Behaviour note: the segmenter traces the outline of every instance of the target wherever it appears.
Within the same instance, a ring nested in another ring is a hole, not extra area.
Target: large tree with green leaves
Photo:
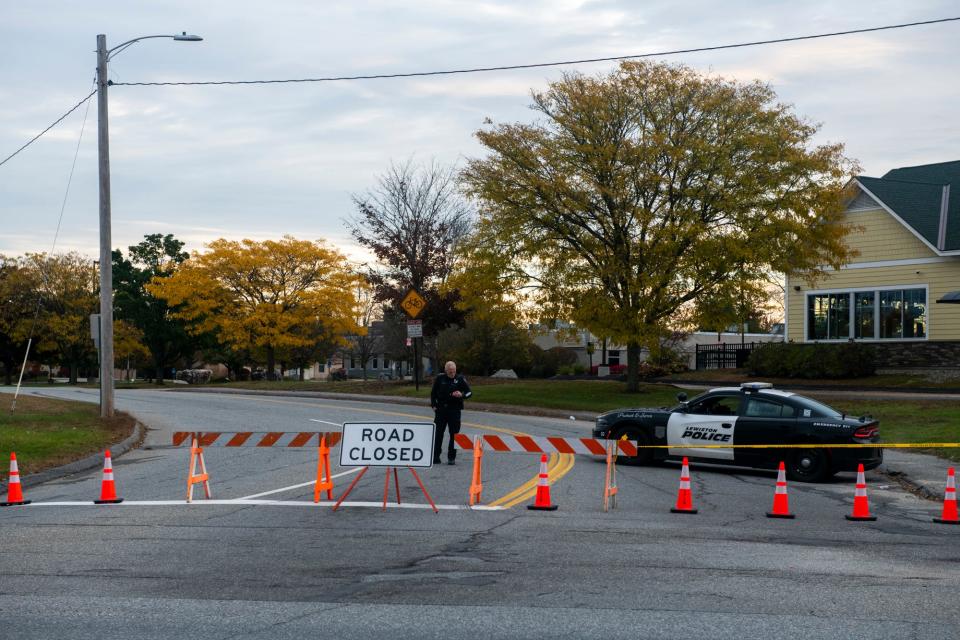
[[[644,62],[625,62],[615,71],[594,78],[571,73],[534,95],[532,108],[541,117],[535,124],[494,124],[476,134],[489,155],[470,161],[462,174],[466,187],[483,204],[476,234],[497,244],[497,253],[510,256],[510,269],[524,271],[526,283],[537,285],[536,301],[550,316],[571,318],[583,327],[628,345],[628,387],[635,391],[641,346],[655,346],[678,313],[721,290],[732,276],[754,280],[767,271],[817,273],[823,265],[839,266],[851,253],[842,240],[847,230],[840,224],[844,184],[856,168],[839,144],[815,144],[818,127],[799,117],[763,82],[743,83],[700,74],[685,66]]]
[[[173,309],[164,299],[155,296],[145,287],[154,280],[169,277],[190,255],[183,250],[184,243],[172,235],[151,234],[145,236],[143,241],[134,246],[129,246],[127,259],[119,250],[113,251],[113,275],[116,316],[134,326],[142,333],[144,343],[150,354],[154,379],[158,385],[163,383],[163,370],[184,358],[189,358],[201,345],[197,338],[188,332],[184,321],[176,316]]]

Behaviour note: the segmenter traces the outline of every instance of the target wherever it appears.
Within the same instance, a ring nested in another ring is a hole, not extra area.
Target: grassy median
[[[113,419],[100,419],[98,405],[94,404],[20,395],[18,399],[15,413],[10,411],[13,394],[0,393],[0,453],[6,458],[11,451],[16,452],[21,474],[33,473],[74,461],[103,450],[129,436],[133,432],[134,420],[127,414],[117,414]],[[0,472],[5,476],[6,462]]]

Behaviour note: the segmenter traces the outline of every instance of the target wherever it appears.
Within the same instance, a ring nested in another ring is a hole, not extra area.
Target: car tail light
[[[853,438],[866,439],[874,438],[879,436],[879,428],[878,424],[870,424],[872,425],[867,425],[857,428],[853,434]]]

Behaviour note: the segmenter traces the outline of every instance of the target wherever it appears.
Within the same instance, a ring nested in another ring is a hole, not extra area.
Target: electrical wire
[[[938,19],[826,33],[703,47],[681,49],[640,54],[580,59],[563,61],[432,71],[383,74],[339,76],[311,78],[225,81],[177,81],[155,82],[109,82],[113,86],[187,86],[210,85],[238,85],[304,83],[389,79],[448,75],[517,70],[616,61],[731,49],[808,40],[874,32],[950,22],[960,21],[960,16]]]
[[[70,190],[89,112],[90,103],[89,98],[96,92],[95,90],[85,99],[87,103],[74,156],[69,174],[50,251],[51,257],[55,251]],[[14,396],[12,402],[10,412],[15,412],[24,372],[29,355],[36,327],[43,304],[43,292],[38,290],[35,310],[30,329],[23,363]],[[41,268],[40,273],[45,285],[49,288],[49,280],[45,271]],[[94,86],[97,79],[93,79]]]
[[[17,155],[57,125],[96,94],[96,88],[91,93],[81,100],[55,121],[14,152],[5,158],[0,163],[1,166]]]

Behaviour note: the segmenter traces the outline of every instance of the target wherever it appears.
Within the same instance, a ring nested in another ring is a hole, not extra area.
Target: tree
[[[699,74],[684,66],[626,61],[616,71],[595,78],[571,73],[542,93],[533,93],[533,108],[543,119],[537,123],[492,125],[476,134],[490,155],[469,161],[462,175],[467,190],[483,204],[477,232],[497,239],[512,262],[537,288],[536,301],[552,316],[570,318],[593,333],[625,343],[628,348],[628,390],[637,390],[641,346],[655,347],[675,316],[686,306],[710,297],[736,273],[751,280],[768,271],[820,275],[824,265],[837,267],[853,254],[842,242],[848,229],[841,224],[844,185],[857,166],[843,155],[842,144],[813,144],[818,127],[793,114],[788,106],[778,103],[771,87],[758,82],[745,84]]]
[[[400,302],[410,288],[416,289],[426,300],[426,308],[418,318],[423,320],[424,337],[434,337],[446,327],[463,322],[463,313],[456,307],[459,297],[456,291],[442,286],[452,270],[458,242],[469,232],[472,214],[469,204],[460,194],[456,172],[433,163],[418,167],[410,161],[402,165],[392,164],[384,175],[378,178],[377,186],[364,195],[354,196],[357,213],[347,224],[354,238],[376,256],[380,266],[370,271],[368,278],[375,290],[375,301],[388,304],[391,311],[398,311]]]
[[[38,303],[37,294],[40,284],[38,272],[30,272],[16,259],[0,255],[0,363],[4,368],[4,382],[7,386],[12,384],[13,373],[19,366],[24,356],[32,322],[36,312]]]
[[[353,293],[355,278],[346,267],[346,260],[343,255],[319,242],[303,241],[285,235],[282,240],[257,242],[249,240],[235,241],[220,239],[208,244],[209,251],[185,260],[170,277],[155,278],[147,287],[147,291],[176,308],[174,315],[187,321],[190,332],[196,335],[213,331],[219,340],[236,350],[263,349],[266,354],[268,377],[274,379],[278,351],[308,346],[314,339],[306,329],[323,317],[323,323],[338,339],[355,330],[354,318],[356,302]]]
[[[90,333],[90,315],[98,312],[97,274],[93,262],[78,253],[72,253],[49,255],[43,254],[26,254],[20,265],[28,281],[36,283],[41,302],[41,309],[37,318],[35,346],[38,353],[47,352],[69,367],[70,384],[76,384],[79,368],[92,366],[96,361],[96,353]]]
[[[357,356],[360,360],[363,371],[363,380],[368,379],[367,370],[370,359],[383,351],[384,343],[384,337],[381,331],[372,331],[374,322],[382,319],[382,305],[377,301],[375,290],[366,279],[361,277],[358,281],[357,286],[358,315],[356,321],[358,329],[357,333],[349,337],[349,347],[350,353]]]
[[[176,317],[173,309],[163,300],[151,294],[146,287],[152,280],[169,277],[179,265],[189,258],[189,254],[182,251],[184,243],[176,239],[173,235],[149,234],[144,236],[144,240],[137,245],[128,247],[129,259],[125,259],[119,250],[113,251],[114,297],[116,317],[132,325],[142,334],[142,343],[148,350],[154,373],[153,377],[157,385],[163,384],[163,370],[184,358],[190,358],[199,346],[197,338],[189,334],[184,321]]]

